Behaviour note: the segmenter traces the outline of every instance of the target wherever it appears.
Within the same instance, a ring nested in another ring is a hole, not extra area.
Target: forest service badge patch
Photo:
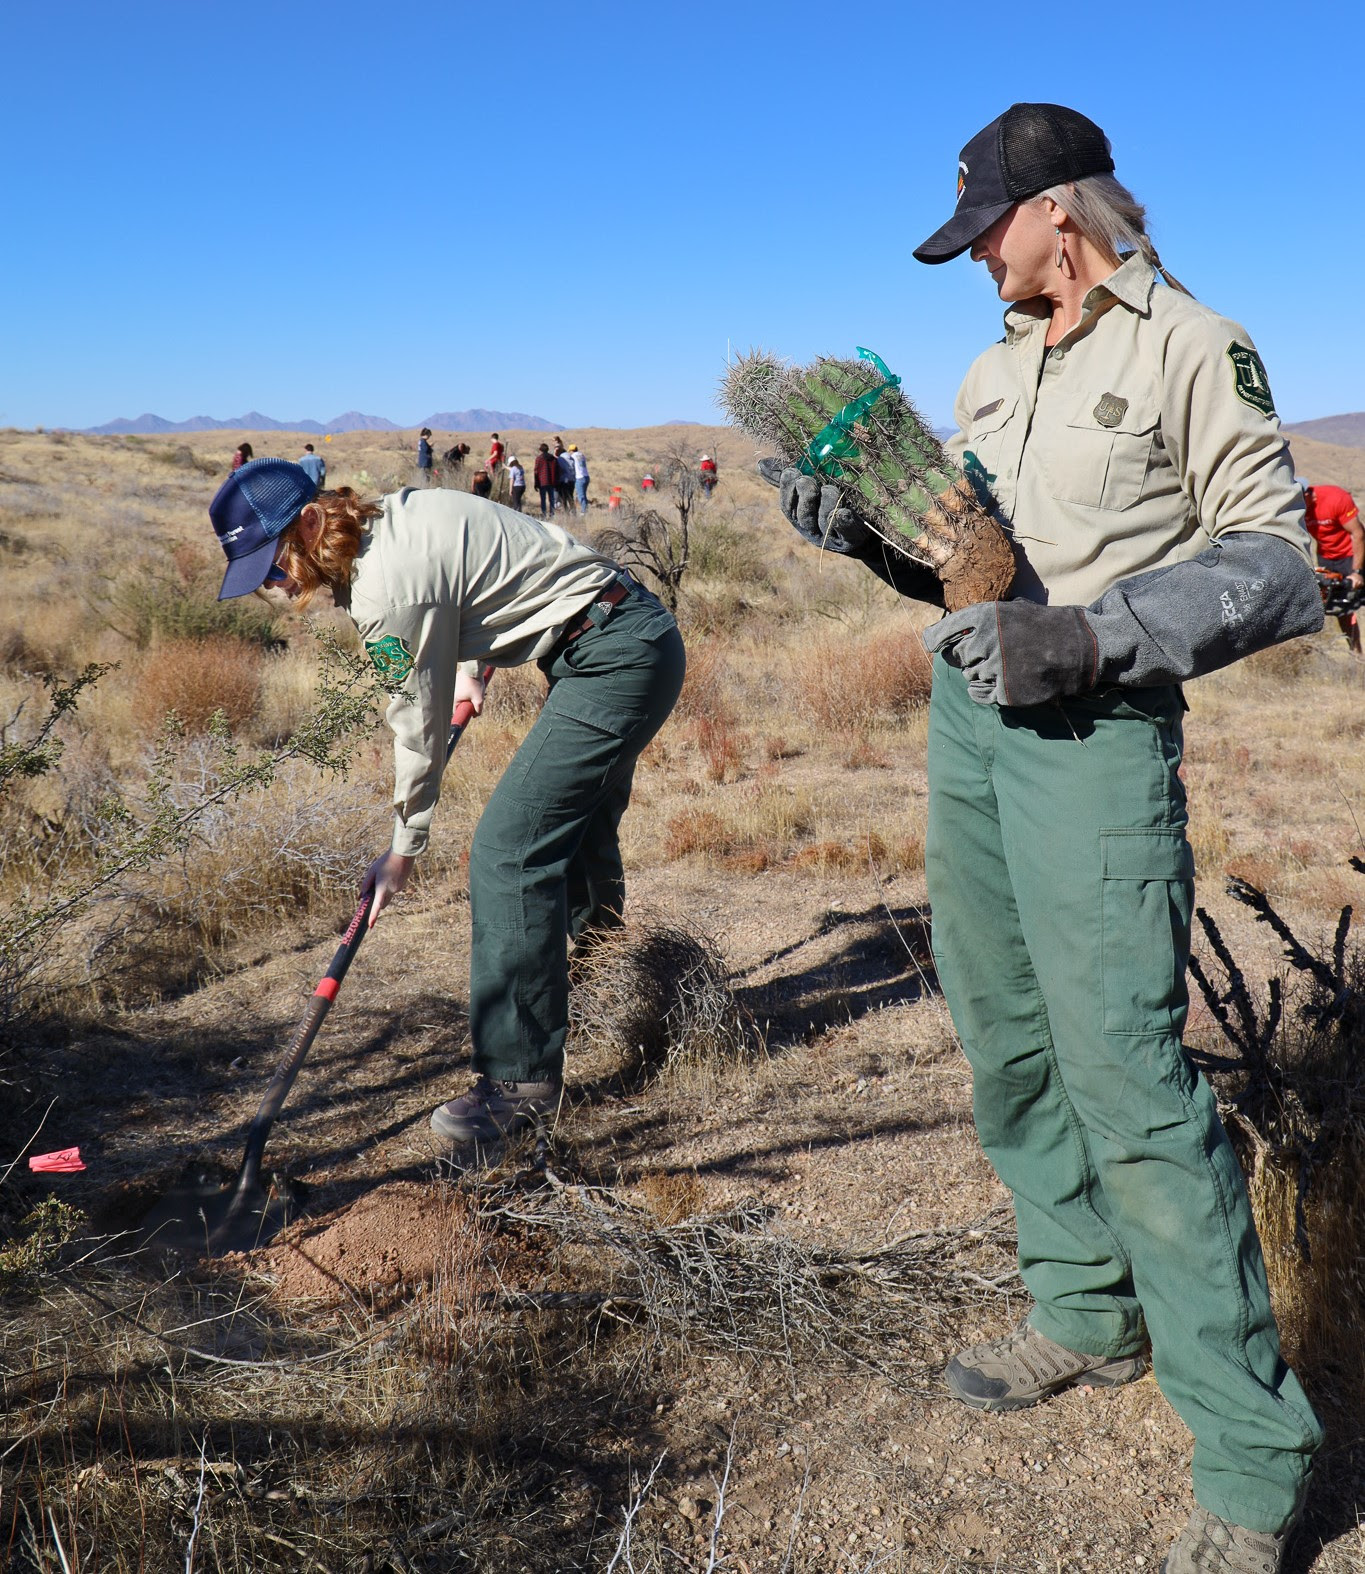
[[[1234,386],[1238,397],[1268,418],[1276,413],[1264,365],[1256,350],[1234,342],[1229,344],[1226,353],[1234,369]]]
[[[389,687],[401,685],[413,668],[415,658],[403,639],[394,635],[388,635],[377,641],[365,643],[365,648],[382,683]]]

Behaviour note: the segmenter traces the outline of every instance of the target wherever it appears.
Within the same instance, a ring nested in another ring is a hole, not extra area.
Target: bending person
[[[482,710],[481,668],[537,663],[549,684],[544,707],[495,789],[478,823],[468,860],[472,926],[470,1012],[475,1087],[434,1111],[432,1129],[450,1142],[491,1141],[527,1127],[557,1108],[561,1096],[568,1017],[567,940],[621,924],[625,897],[617,828],[629,802],[636,759],[674,708],[686,662],[677,626],[659,601],[611,561],[552,526],[459,491],[407,489],[373,500],[346,488],[318,493],[306,471],[287,460],[263,459],[243,467],[226,481],[208,510],[229,563],[219,599],[274,585],[303,607],[324,588],[347,610],[392,695],[385,717],[395,736],[395,821],[391,849],[369,865],[362,892],[374,891],[372,924],[406,884],[425,847],[440,790],[450,716],[462,698]]]

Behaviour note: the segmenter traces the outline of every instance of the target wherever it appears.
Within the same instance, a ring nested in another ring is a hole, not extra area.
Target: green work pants
[[[1149,1337],[1161,1389],[1194,1434],[1195,1497],[1207,1510],[1251,1530],[1279,1531],[1295,1513],[1322,1432],[1298,1381],[1283,1361],[1244,1180],[1206,1084],[1182,1051],[1193,878],[1181,782],[1180,692],[1175,688],[1113,689],[1047,706],[1013,708],[974,704],[961,671],[935,660],[929,736],[930,795],[926,863],[938,975],[973,1073],[975,1121],[984,1151],[1015,1198],[1021,1274],[1035,1302],[1029,1321],[1044,1335],[1077,1352],[1116,1357],[1138,1352]]]
[[[498,1080],[537,1081],[562,1077],[568,1018],[567,939],[589,929],[619,925],[624,907],[624,883],[618,840],[618,826],[628,804],[636,759],[667,718],[680,692],[685,666],[683,645],[672,617],[652,595],[638,588],[593,627],[540,663],[551,687],[542,710],[490,797],[474,834],[468,865],[472,922],[470,1021],[474,1070]]]

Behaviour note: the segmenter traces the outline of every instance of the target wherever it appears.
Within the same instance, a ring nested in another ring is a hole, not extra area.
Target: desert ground
[[[1013,1266],[1011,1212],[972,1132],[970,1079],[932,971],[923,870],[927,669],[917,635],[934,614],[797,540],[754,471],[753,445],[725,427],[566,432],[590,457],[593,505],[576,534],[627,527],[644,472],[716,454],[721,484],[693,506],[678,612],[690,655],[684,699],[642,761],[623,837],[631,893],[625,933],[576,971],[566,1102],[548,1137],[454,1164],[432,1144],[427,1115],[466,1084],[467,900],[464,854],[481,805],[537,709],[537,674],[500,673],[452,760],[422,876],[367,938],[268,1142],[268,1166],[298,1197],[300,1215],[267,1246],[211,1260],[139,1247],[140,1220],[190,1168],[230,1177],[263,1089],[349,919],[359,872],[388,839],[389,735],[372,715],[336,742],[344,773],[302,753],[323,672],[355,650],[339,613],[214,602],[222,562],[204,512],[238,441],[295,458],[303,437],[225,432],[142,438],[0,431],[0,827],[5,934],[40,939],[0,951],[0,1181],[0,1567],[25,1570],[621,1571],[1154,1571],[1190,1508],[1188,1435],[1150,1377],[1111,1393],[1078,1389],[1034,1410],[984,1417],[951,1401],[939,1374],[960,1346],[1007,1330],[1028,1308]],[[1337,1026],[1329,1100],[1305,1043],[1315,981],[1230,881],[1261,891],[1304,953],[1341,981],[1335,1023],[1363,974],[1345,908],[1363,897],[1362,667],[1329,628],[1188,686],[1186,779],[1203,912],[1195,949],[1232,1026],[1267,1049],[1275,1097],[1255,1105],[1235,1072],[1214,1074],[1250,1178],[1287,1348],[1329,1432],[1290,1569],[1365,1572],[1365,1113],[1362,1038]],[[331,482],[384,491],[412,480],[414,434],[351,433],[323,445]],[[1305,474],[1365,490],[1365,452],[1301,442],[1294,455]],[[1217,1007],[1194,988],[1188,1044],[1202,1056],[1232,1053]],[[79,1146],[82,1171],[35,1175],[28,1156]],[[98,667],[43,733],[54,693]],[[502,434],[528,467],[542,434]],[[653,505],[678,524],[668,488]]]

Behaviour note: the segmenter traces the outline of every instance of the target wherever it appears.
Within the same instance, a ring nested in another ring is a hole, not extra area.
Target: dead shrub
[[[167,714],[173,711],[189,734],[205,733],[214,713],[221,710],[234,732],[250,720],[260,703],[263,674],[261,649],[232,638],[218,637],[205,639],[169,640],[157,645],[142,662],[136,678],[133,709],[140,722],[151,731],[159,728]]]
[[[1190,971],[1225,1044],[1190,1051],[1214,1081],[1222,1116],[1246,1173],[1276,1310],[1291,1361],[1324,1380],[1317,1387],[1355,1415],[1365,1406],[1365,1375],[1359,1355],[1365,1344],[1365,1263],[1358,1247],[1365,1224],[1365,955],[1350,942],[1352,907],[1343,907],[1331,943],[1310,948],[1301,942],[1263,892],[1235,878],[1227,889],[1280,939],[1291,972],[1253,992],[1218,925],[1203,907],[1196,910],[1208,952],[1191,954]],[[1350,860],[1357,873],[1365,873],[1365,862]]]
[[[899,724],[928,703],[931,685],[931,664],[916,631],[904,628],[854,636],[824,636],[813,641],[800,660],[801,707],[823,728],[837,732],[864,732],[874,727]]]
[[[694,720],[693,731],[697,748],[705,758],[707,779],[717,784],[739,780],[744,771],[744,750],[748,740],[743,734],[736,733],[725,718],[701,715]]]
[[[651,917],[602,934],[582,956],[575,951],[570,1023],[577,1034],[612,1047],[630,1072],[661,1070],[666,1065],[701,1065],[743,1056],[758,1046],[757,1030],[732,993],[724,961],[714,941],[698,929]]]

